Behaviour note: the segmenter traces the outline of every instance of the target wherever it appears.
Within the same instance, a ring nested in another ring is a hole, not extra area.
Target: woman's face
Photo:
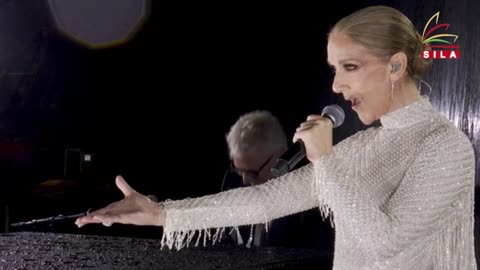
[[[389,111],[392,104],[391,95],[391,85],[388,66],[386,62],[375,56],[370,53],[367,48],[351,40],[347,35],[335,31],[330,35],[327,48],[328,54],[328,61],[334,70],[335,74],[332,88],[335,93],[341,93],[345,99],[351,102],[352,108],[358,115],[360,119],[364,124],[368,125],[377,120],[383,115]]]

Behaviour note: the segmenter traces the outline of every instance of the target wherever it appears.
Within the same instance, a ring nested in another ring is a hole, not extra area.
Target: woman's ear
[[[406,54],[403,52],[399,52],[392,55],[392,56],[389,62],[390,66],[390,71],[391,81],[397,81],[404,76],[405,73],[407,68],[408,62]]]

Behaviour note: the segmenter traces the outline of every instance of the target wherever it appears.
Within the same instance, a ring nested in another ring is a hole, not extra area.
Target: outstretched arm
[[[121,176],[116,178],[117,187],[121,190],[125,198],[93,212],[86,216],[77,219],[76,224],[80,227],[90,223],[102,223],[106,225],[117,223],[140,225],[146,225],[165,226],[165,231],[181,231],[198,230],[206,228],[217,228],[242,225],[264,223],[276,218],[302,211],[318,206],[318,201],[312,192],[313,168],[310,164],[295,171],[261,185],[230,190],[216,194],[199,197],[173,201],[169,200],[159,203],[154,202],[147,197],[132,189]]]
[[[107,226],[109,226],[114,223],[118,223],[138,225],[143,225],[164,226],[165,220],[163,209],[158,203],[156,203],[146,196],[139,193],[130,187],[127,183],[121,176],[117,176],[116,181],[116,186],[120,189],[124,196],[124,199],[113,203],[101,209],[95,211],[85,216],[78,218],[75,223],[79,228],[90,223],[101,223]]]

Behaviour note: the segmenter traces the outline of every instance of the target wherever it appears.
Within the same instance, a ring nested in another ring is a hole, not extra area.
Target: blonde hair
[[[385,6],[372,6],[357,11],[342,19],[335,25],[331,31],[345,34],[355,41],[369,49],[372,54],[386,61],[388,61],[392,55],[398,52],[404,52],[408,58],[407,71],[411,77],[421,77],[427,73],[430,69],[432,64],[432,60],[422,58],[423,45],[422,38],[411,21],[401,12],[393,8]]]
[[[230,129],[226,136],[229,152],[231,158],[237,157],[248,152],[272,154],[282,149],[287,147],[287,137],[278,119],[271,112],[260,110],[256,110],[242,115]]]

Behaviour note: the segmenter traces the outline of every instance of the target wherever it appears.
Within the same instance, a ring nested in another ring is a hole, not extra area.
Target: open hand
[[[146,196],[139,193],[130,187],[127,183],[121,176],[116,176],[116,184],[126,198],[119,201],[111,203],[111,204],[101,209],[95,211],[77,219],[75,223],[79,228],[90,223],[101,223],[106,226],[110,226],[114,223],[130,224],[137,225],[144,225],[163,226],[165,222],[165,218],[163,214],[163,210],[161,206]]]

